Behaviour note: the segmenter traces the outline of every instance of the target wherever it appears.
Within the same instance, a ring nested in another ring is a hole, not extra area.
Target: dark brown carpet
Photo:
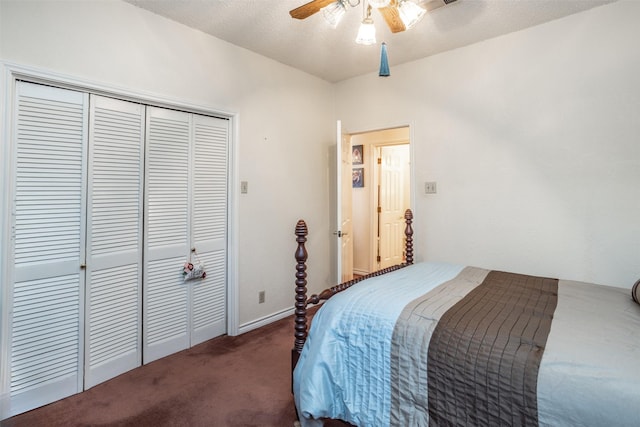
[[[293,319],[290,317],[236,337],[223,336],[133,370],[76,395],[0,422],[2,427],[113,426],[130,427],[161,426],[292,426],[296,418],[290,383],[290,353],[293,342]],[[344,424],[332,422],[325,425],[339,426]]]

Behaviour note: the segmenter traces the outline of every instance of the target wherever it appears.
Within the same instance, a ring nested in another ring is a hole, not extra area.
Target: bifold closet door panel
[[[85,208],[86,158],[88,111],[88,95],[78,92],[17,81],[14,114],[13,145],[12,230],[11,253],[7,255],[14,272],[11,290],[10,339],[10,361],[2,361],[2,369],[9,369],[9,401],[3,416],[10,416],[51,402],[81,391],[82,381],[84,310],[84,271],[80,268],[84,260],[86,215]]]
[[[190,298],[188,284],[183,282],[182,269],[189,253],[190,217],[190,168],[191,114],[177,111],[147,106],[146,127],[145,208],[143,334],[143,364],[189,347]]]
[[[91,94],[90,105],[89,163],[86,274],[87,278],[86,307],[87,325],[85,343],[85,389],[132,369],[141,365],[142,246],[144,141],[145,105],[98,96]]]
[[[196,249],[199,258],[206,267],[206,279],[192,281],[192,326],[191,346],[226,333],[226,295],[227,271],[226,267],[227,229],[227,203],[228,149],[229,121],[212,117],[194,115],[194,135],[193,182],[192,247]]]

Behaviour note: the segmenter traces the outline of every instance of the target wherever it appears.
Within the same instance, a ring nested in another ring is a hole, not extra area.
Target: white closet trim
[[[0,116],[2,123],[0,137],[0,179],[3,184],[0,189],[0,252],[6,254],[10,247],[11,225],[9,208],[11,204],[9,189],[13,188],[13,178],[10,173],[12,156],[11,147],[13,101],[15,97],[16,81],[21,80],[91,93],[149,105],[180,110],[188,112],[228,119],[230,123],[228,162],[228,258],[227,264],[228,278],[227,301],[227,334],[234,335],[241,333],[239,323],[238,256],[238,217],[239,198],[237,189],[239,181],[239,113],[215,106],[194,104],[130,88],[94,82],[73,76],[0,60],[2,72],[0,80]],[[2,256],[0,260],[0,309],[0,360],[8,360],[10,349],[8,345],[10,334],[9,321],[11,317],[6,302],[11,301],[9,269],[6,264],[8,257]],[[7,409],[8,394],[10,373],[3,369],[0,373],[0,420]]]

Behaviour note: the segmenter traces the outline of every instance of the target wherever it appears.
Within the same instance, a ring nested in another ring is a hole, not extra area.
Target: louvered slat
[[[16,283],[14,287],[11,377],[11,394],[39,387],[45,379],[50,380],[60,377],[77,374],[78,369],[79,339],[78,335],[80,294],[77,274],[65,276]]]
[[[80,236],[83,177],[84,112],[82,103],[72,103],[62,100],[46,100],[33,96],[19,96],[16,143],[16,172],[15,201],[16,216],[15,263],[17,267],[46,262],[80,259]],[[70,237],[63,244],[59,239],[62,234]]]
[[[118,105],[115,100],[110,100],[108,107],[97,106],[93,111],[92,154],[92,165],[91,182],[92,192],[91,209],[92,221],[91,246],[93,255],[112,252],[129,250],[138,251],[140,238],[141,178],[142,116],[138,106],[134,104],[133,112],[120,111],[115,109]],[[126,102],[118,101],[122,105],[127,106]]]
[[[220,250],[207,253],[206,256],[200,256],[201,260],[207,268],[207,276],[206,280],[194,285],[193,292],[193,328],[196,330],[220,322],[224,325],[226,318],[226,254],[224,250]]]
[[[195,159],[193,217],[193,236],[196,241],[214,239],[226,239],[227,193],[227,168],[228,124],[226,120],[199,117],[195,127]]]
[[[138,351],[139,300],[138,295],[138,265],[134,263],[100,271],[93,274],[91,278],[91,316],[89,324],[89,347],[90,358],[88,362],[93,368],[122,354]]]
[[[146,278],[146,286],[148,290],[145,296],[147,302],[146,307],[146,325],[147,334],[146,339],[149,346],[163,341],[186,336],[187,330],[188,307],[187,302],[187,288],[182,279],[179,268],[184,261],[183,257],[174,258],[150,262],[148,269],[149,273]]]
[[[148,198],[148,225],[147,244],[150,248],[173,244],[185,244],[188,233],[187,223],[188,205],[189,135],[189,122],[156,117],[151,117],[148,140],[148,180],[147,184]]]
[[[194,197],[193,236],[196,241],[215,239],[225,239],[226,235],[227,187],[227,133],[226,128],[227,122],[217,119],[213,119],[215,124],[202,123],[198,122],[196,126],[195,149]]]

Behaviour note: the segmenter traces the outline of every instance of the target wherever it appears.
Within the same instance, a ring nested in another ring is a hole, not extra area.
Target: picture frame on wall
[[[364,186],[364,168],[353,168],[352,177],[352,188],[363,188]]]
[[[363,149],[363,145],[354,145],[356,146],[352,146],[352,164],[357,165],[363,164],[363,160],[364,154]]]

